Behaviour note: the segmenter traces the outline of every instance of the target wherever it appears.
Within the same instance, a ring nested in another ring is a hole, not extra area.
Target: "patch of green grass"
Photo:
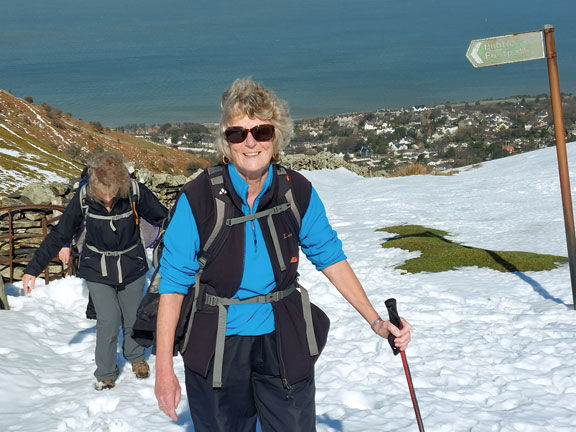
[[[403,265],[396,267],[411,273],[428,272],[441,272],[469,266],[485,267],[504,272],[518,272],[551,270],[557,268],[559,264],[569,262],[566,257],[525,252],[509,251],[495,251],[465,246],[447,239],[448,233],[441,230],[432,229],[416,225],[407,225],[383,228],[376,230],[397,234],[397,236],[381,244],[383,248],[398,248],[410,251],[420,251],[421,255],[417,258],[407,260]]]

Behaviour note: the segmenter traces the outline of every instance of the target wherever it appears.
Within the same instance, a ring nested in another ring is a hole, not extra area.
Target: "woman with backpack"
[[[329,325],[327,316],[309,301],[306,291],[298,283],[299,249],[323,273],[380,337],[396,336],[395,346],[404,351],[410,340],[410,325],[403,320],[403,330],[381,319],[347,261],[340,241],[329,223],[320,198],[310,183],[301,174],[278,165],[280,153],[292,137],[293,127],[287,105],[268,89],[248,79],[235,81],[222,96],[222,114],[216,142],[224,164],[210,168],[184,187],[164,236],[164,247],[160,263],[159,302],[156,337],[156,371],[155,392],[160,410],[177,421],[176,407],[180,401],[181,389],[173,368],[174,346],[181,352],[185,366],[186,390],[195,432],[255,431],[258,418],[264,430],[315,431],[315,398],[314,364],[325,344]]]
[[[64,211],[59,222],[46,237],[25,270],[22,280],[24,290],[28,295],[34,287],[36,278],[65,244],[71,241],[85,220],[85,238],[79,262],[79,277],[85,279],[96,310],[97,326],[95,355],[96,367],[94,374],[97,381],[95,386],[97,390],[113,388],[119,375],[117,360],[117,338],[121,327],[123,331],[123,355],[132,365],[132,369],[137,378],[148,378],[149,367],[144,357],[146,351],[131,338],[132,326],[136,318],[136,312],[142,297],[148,265],[140,227],[141,217],[156,225],[161,225],[167,216],[168,210],[146,186],[132,180],[121,156],[113,152],[103,152],[95,156],[89,164],[87,185],[79,189]]]

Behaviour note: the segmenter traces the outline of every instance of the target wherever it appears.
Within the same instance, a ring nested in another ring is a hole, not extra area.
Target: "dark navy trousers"
[[[212,363],[207,378],[186,368],[186,386],[189,405],[196,432],[255,432],[258,418],[263,432],[315,432],[315,384],[313,375],[290,386],[283,385],[277,352],[275,332],[260,336],[226,336],[223,364],[223,387],[218,389],[212,388]]]

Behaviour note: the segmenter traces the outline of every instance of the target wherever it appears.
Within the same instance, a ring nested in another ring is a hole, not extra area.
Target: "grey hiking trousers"
[[[117,365],[117,340],[121,326],[123,330],[123,355],[129,363],[144,361],[145,349],[134,341],[131,336],[132,328],[136,318],[136,313],[143,295],[143,290],[145,282],[145,274],[142,277],[126,285],[113,286],[92,282],[87,282],[88,289],[93,300],[97,318],[97,329],[95,354],[96,370],[94,374],[97,380],[111,379],[116,380],[119,374],[119,369]]]

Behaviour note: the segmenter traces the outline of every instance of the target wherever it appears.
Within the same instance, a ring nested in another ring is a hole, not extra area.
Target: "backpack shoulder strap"
[[[195,279],[192,304],[190,311],[190,317],[184,333],[183,341],[180,346],[180,352],[184,353],[187,348],[191,332],[193,322],[193,318],[198,308],[198,301],[200,293],[200,284],[203,271],[210,261],[217,255],[224,244],[230,232],[230,226],[225,222],[233,216],[233,205],[227,191],[224,187],[224,179],[223,174],[224,166],[220,165],[209,167],[206,171],[209,178],[210,188],[216,214],[214,226],[206,241],[202,246],[197,256],[199,267],[195,275]]]
[[[138,204],[140,197],[140,189],[138,185],[138,183],[135,179],[131,179],[131,185],[132,197]]]
[[[77,245],[78,250],[80,251],[83,249],[86,236],[86,220],[88,213],[89,206],[86,201],[87,191],[87,182],[80,187],[79,195],[78,193],[79,198],[79,202],[83,217],[82,226],[82,231],[77,237],[78,240]],[[78,244],[81,242],[83,244]]]
[[[80,206],[82,210],[83,216],[86,217],[86,214],[88,210],[88,206],[86,202],[87,190],[87,184],[83,184],[80,188],[79,194],[78,194]]]
[[[299,230],[301,226],[301,214],[298,206],[295,199],[292,187],[292,180],[284,167],[276,164],[277,173],[277,177],[280,184],[279,187],[280,194],[284,196],[285,200],[290,204],[290,209]]]
[[[131,207],[133,214],[135,223],[139,231],[140,236],[140,240],[144,248],[146,248],[146,242],[144,237],[144,233],[141,226],[140,221],[138,210],[140,195],[140,189],[137,181],[131,178],[131,193],[130,197]]]
[[[232,203],[227,191],[224,187],[224,179],[223,174],[224,166],[220,165],[208,167],[207,172],[209,178],[212,198],[214,202],[215,216],[215,221],[213,229],[201,249],[198,256],[201,270],[203,269],[210,259],[217,255],[224,243],[229,233],[229,229],[222,229],[227,226],[226,221],[232,217],[233,212]]]
[[[135,223],[138,227],[140,224],[138,211],[138,207],[140,196],[140,189],[137,181],[131,178],[131,193],[130,197],[131,205],[135,220]],[[141,242],[145,245],[144,241]]]

